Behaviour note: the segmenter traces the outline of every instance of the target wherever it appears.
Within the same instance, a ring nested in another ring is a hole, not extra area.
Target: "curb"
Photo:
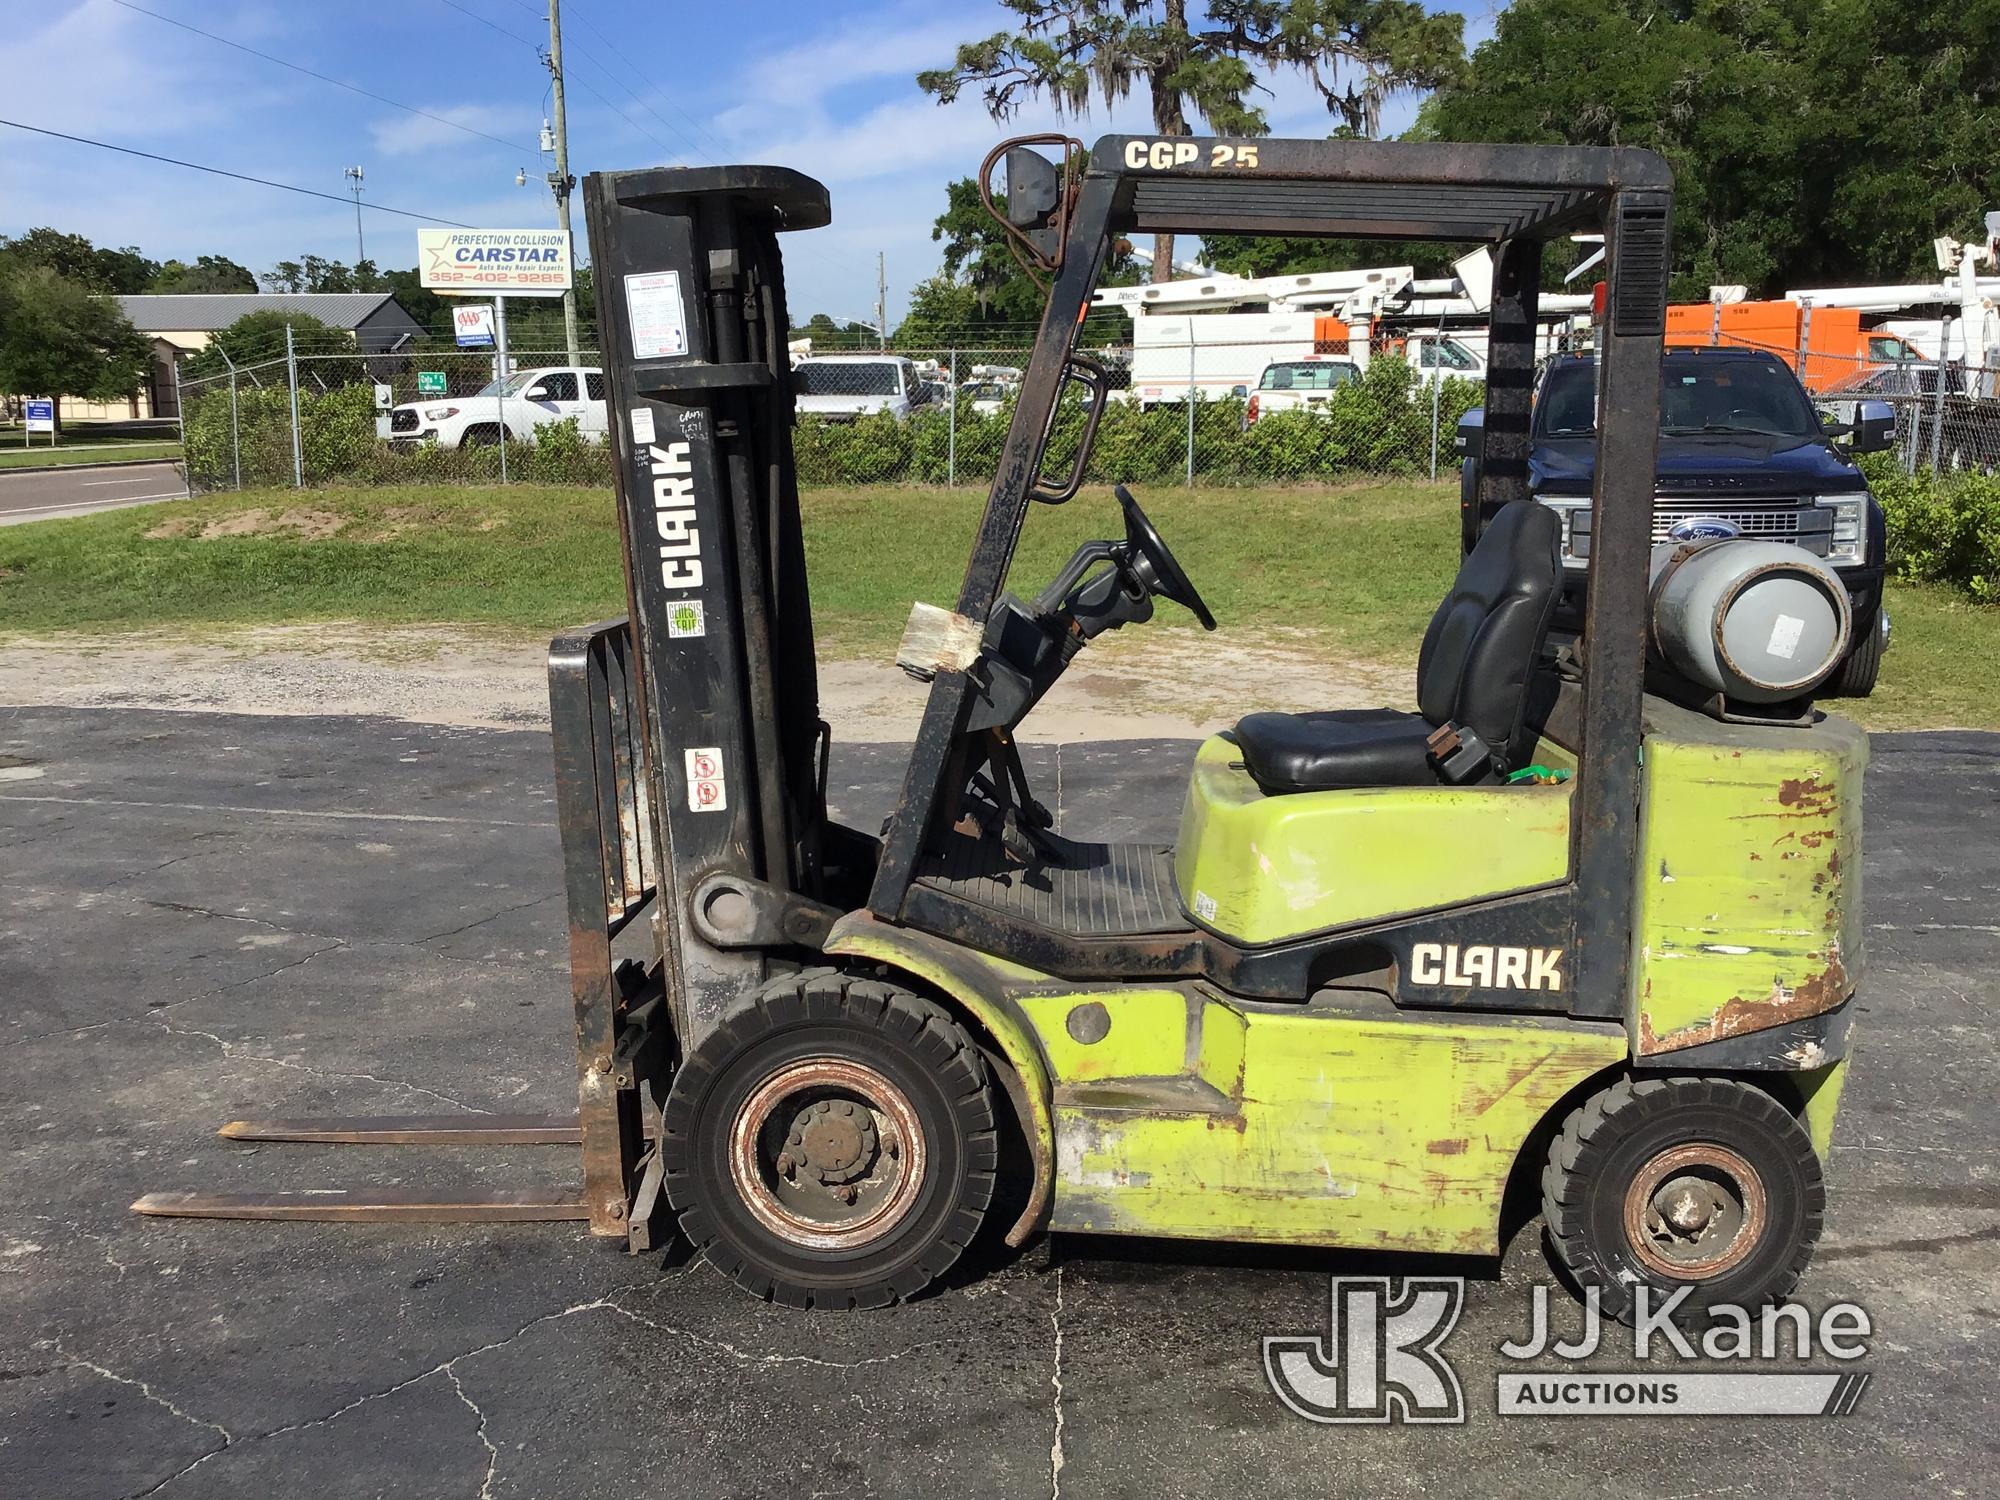
[[[71,464],[59,464],[40,466],[0,466],[0,478],[16,474],[37,474],[41,475],[164,464],[172,464],[178,468],[184,466],[185,457],[162,457],[150,459],[111,460]]]

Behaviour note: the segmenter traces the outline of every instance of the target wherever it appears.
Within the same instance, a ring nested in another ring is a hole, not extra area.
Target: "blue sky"
[[[366,200],[484,227],[538,227],[554,221],[535,148],[549,79],[531,44],[547,40],[541,0],[399,0],[393,7],[326,0],[136,0],[136,4],[511,143],[480,139],[263,62],[108,0],[23,0],[12,11],[0,48],[5,118],[340,194],[346,165],[365,168]],[[947,64],[957,43],[1000,29],[1007,17],[995,0],[897,0],[868,6],[769,0],[724,5],[676,0],[563,0],[573,172],[724,160],[770,162],[807,170],[831,188],[834,224],[786,242],[794,314],[872,317],[876,251],[886,253],[892,325],[910,286],[938,267],[930,230],[949,179],[968,174],[1005,135],[1059,127],[1054,111],[1032,105],[1003,128],[974,96],[942,108],[913,85],[918,68]],[[0,128],[0,234],[47,223],[109,245],[135,244],[156,259],[221,252],[258,271],[308,252],[351,261],[356,231],[351,208]],[[1301,78],[1273,77],[1265,100],[1276,135],[1325,135],[1325,109]],[[386,267],[414,265],[415,221],[370,212],[363,217],[370,257]],[[1067,124],[1086,140],[1106,130],[1148,128],[1142,103]],[[1473,40],[1490,30],[1490,12],[1473,3],[1467,28]],[[1394,131],[1412,110],[1403,102],[1384,121]]]

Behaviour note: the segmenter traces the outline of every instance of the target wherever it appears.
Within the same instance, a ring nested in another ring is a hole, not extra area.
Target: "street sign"
[[[377,410],[389,410],[393,403],[393,388],[390,383],[382,382],[373,382],[375,406]]]
[[[560,230],[473,230],[425,229],[417,231],[420,285],[435,292],[557,297],[572,287],[570,234]]]
[[[454,325],[457,345],[462,348],[495,348],[495,332],[494,309],[491,304],[468,304],[453,308]]]
[[[445,395],[447,390],[445,373],[441,371],[420,371],[417,375],[417,392],[419,396]]]
[[[51,399],[31,399],[25,401],[25,424],[27,432],[55,432],[55,402]]]

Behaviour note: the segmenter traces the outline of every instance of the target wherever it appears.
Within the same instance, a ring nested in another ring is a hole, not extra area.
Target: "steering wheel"
[[[1117,483],[1114,493],[1124,513],[1128,548],[1128,565],[1141,584],[1151,593],[1168,599],[1188,609],[1206,631],[1217,629],[1215,619],[1181,566],[1126,486]]]

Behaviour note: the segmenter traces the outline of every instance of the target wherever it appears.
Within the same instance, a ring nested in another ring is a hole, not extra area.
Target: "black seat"
[[[1243,717],[1233,732],[1248,771],[1266,794],[1375,786],[1479,782],[1519,768],[1534,742],[1522,729],[1529,687],[1542,652],[1560,585],[1559,519],[1554,511],[1530,500],[1502,506],[1482,534],[1427,628],[1419,654],[1417,715],[1382,708],[1298,714],[1262,712]],[[1434,731],[1448,724],[1475,737],[1487,752],[1470,765],[1460,762],[1449,776],[1438,767],[1427,742]]]

